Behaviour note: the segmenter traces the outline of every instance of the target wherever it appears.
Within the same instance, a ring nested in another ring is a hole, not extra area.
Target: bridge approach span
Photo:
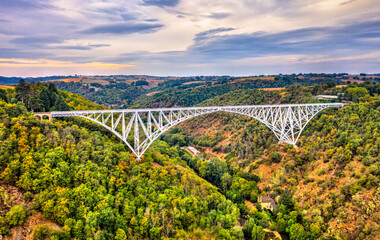
[[[318,113],[323,110],[330,107],[342,107],[343,103],[318,103],[314,104],[295,104],[273,105],[228,106],[197,107],[171,108],[139,109],[103,110],[73,111],[51,112],[51,117],[80,117],[88,119],[101,125],[111,131],[124,142],[139,159],[155,139],[172,127],[188,119],[205,114],[220,111],[236,113],[248,116],[261,122],[274,132],[279,141],[295,145],[307,123]]]

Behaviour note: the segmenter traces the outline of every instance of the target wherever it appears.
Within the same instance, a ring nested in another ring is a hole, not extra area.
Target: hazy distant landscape
[[[333,82],[337,85],[344,85],[348,82],[353,83],[362,83],[366,81],[380,82],[380,74],[371,74],[351,75],[344,73],[338,74],[303,74],[244,77],[216,76],[176,77],[133,76],[78,76],[34,78],[26,78],[26,82],[41,82],[54,83],[58,89],[78,94],[94,102],[108,107],[117,108],[126,108],[136,104],[138,107],[140,102],[150,102],[150,106],[159,106],[163,107],[170,106],[192,106],[212,97],[241,89],[258,89],[275,90],[293,84],[298,84],[302,86],[310,86],[327,82]],[[19,78],[4,78],[0,83],[7,84]]]

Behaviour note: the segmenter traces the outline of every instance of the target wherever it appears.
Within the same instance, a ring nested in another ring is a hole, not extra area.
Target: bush
[[[145,84],[145,86],[149,85],[149,82],[142,80],[137,81],[135,82],[135,86],[144,86]]]
[[[10,226],[17,226],[23,224],[27,216],[27,213],[25,208],[19,205],[16,205],[10,209],[6,216],[7,221]]]
[[[282,158],[280,154],[277,152],[271,152],[269,156],[270,161],[274,163],[278,163],[280,162]]]
[[[45,225],[40,225],[36,227],[35,226],[32,238],[34,240],[43,240],[49,237],[50,237],[51,233],[50,229]]]
[[[378,163],[374,164],[373,163],[370,167],[370,173],[376,176],[380,175],[380,164]]]

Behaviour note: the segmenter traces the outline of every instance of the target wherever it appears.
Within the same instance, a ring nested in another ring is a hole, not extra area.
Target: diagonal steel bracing
[[[261,122],[271,129],[280,142],[288,143],[295,145],[307,123],[318,113],[326,108],[333,107],[343,107],[342,103],[324,103],[320,104],[305,104],[283,105],[263,105],[241,106],[190,107],[191,108],[169,108],[147,109],[98,110],[86,111],[76,111],[54,112],[50,113],[52,117],[64,117],[75,116],[85,118],[97,123],[103,126],[112,132],[124,142],[139,159],[155,139],[172,127],[188,119],[201,115],[214,112],[221,111],[236,113],[251,117]]]

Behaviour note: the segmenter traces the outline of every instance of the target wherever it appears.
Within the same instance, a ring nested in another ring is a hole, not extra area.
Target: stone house
[[[258,202],[261,203],[261,206],[266,209],[268,209],[273,212],[276,206],[276,204],[272,198],[268,196],[266,197],[260,197],[258,198]]]

